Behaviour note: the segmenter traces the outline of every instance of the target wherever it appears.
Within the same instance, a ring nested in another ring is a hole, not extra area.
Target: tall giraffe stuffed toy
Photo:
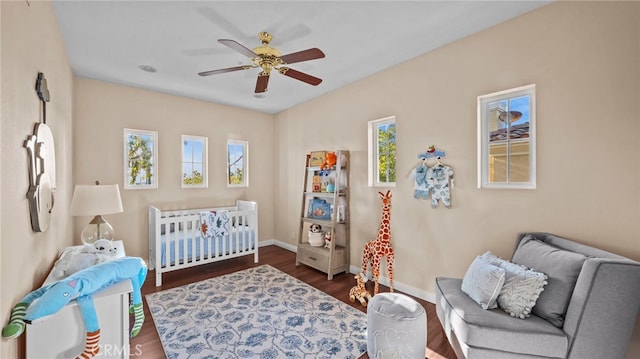
[[[391,192],[388,190],[385,194],[379,192],[382,203],[382,218],[378,234],[376,239],[366,243],[363,252],[362,271],[366,274],[368,261],[371,261],[372,273],[375,285],[374,288],[374,295],[378,294],[378,281],[380,264],[382,257],[387,257],[387,268],[389,276],[389,282],[390,292],[393,292],[393,272],[394,252],[390,240],[390,224]]]

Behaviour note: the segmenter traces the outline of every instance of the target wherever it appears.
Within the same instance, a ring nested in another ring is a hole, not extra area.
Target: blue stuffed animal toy
[[[76,358],[89,359],[98,354],[99,350],[100,329],[96,312],[93,303],[92,294],[105,287],[125,279],[131,279],[133,290],[130,311],[134,313],[135,319],[131,332],[131,337],[137,336],[144,321],[142,305],[141,287],[147,276],[147,266],[141,258],[133,257],[124,257],[115,260],[98,264],[75,273],[64,279],[33,291],[23,298],[13,309],[10,318],[9,323],[2,331],[2,336],[6,338],[16,338],[24,332],[25,324],[42,317],[56,313],[72,300],[76,298],[86,330],[86,342],[84,351]]]

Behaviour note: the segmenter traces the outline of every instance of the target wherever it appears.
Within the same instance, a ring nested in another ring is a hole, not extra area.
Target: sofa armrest
[[[568,358],[606,358],[624,358],[640,306],[640,263],[623,259],[601,258],[589,258],[585,262],[580,273],[567,310],[563,329],[568,336],[570,345]]]

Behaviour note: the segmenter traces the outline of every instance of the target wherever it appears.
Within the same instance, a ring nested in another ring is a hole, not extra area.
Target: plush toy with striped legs
[[[9,323],[2,331],[2,336],[6,338],[16,338],[24,332],[25,324],[42,317],[56,313],[72,300],[76,298],[86,330],[86,337],[85,350],[76,358],[83,359],[90,359],[99,353],[100,329],[92,298],[93,293],[107,286],[125,279],[130,279],[133,287],[130,310],[135,314],[135,320],[131,333],[132,337],[138,335],[144,320],[142,305],[141,287],[147,275],[147,266],[141,258],[133,257],[125,257],[108,262],[98,264],[75,273],[61,281],[55,282],[30,293],[21,300],[14,308],[10,316]]]

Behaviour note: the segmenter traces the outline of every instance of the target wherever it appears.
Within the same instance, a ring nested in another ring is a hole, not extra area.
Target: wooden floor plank
[[[265,264],[268,264],[364,312],[367,310],[359,302],[351,303],[348,298],[349,289],[356,284],[352,274],[344,273],[335,275],[333,280],[327,281],[326,274],[304,265],[295,267],[295,253],[279,247],[271,245],[260,248],[260,260],[258,264],[253,263],[253,256],[246,256],[172,272],[163,275],[163,286],[155,288],[154,272],[150,272],[142,290],[143,298],[146,294],[181,286],[187,284]],[[425,309],[427,314],[427,339],[426,358],[433,359],[456,359],[456,355],[449,344],[435,312],[435,305],[413,296]],[[156,328],[151,316],[145,298],[144,302],[145,322],[138,336],[131,339],[130,346],[131,357],[142,358],[164,358],[165,356]],[[388,291],[388,287],[381,285],[380,292]],[[366,353],[358,359],[369,358]],[[372,292],[372,288],[367,288]]]

